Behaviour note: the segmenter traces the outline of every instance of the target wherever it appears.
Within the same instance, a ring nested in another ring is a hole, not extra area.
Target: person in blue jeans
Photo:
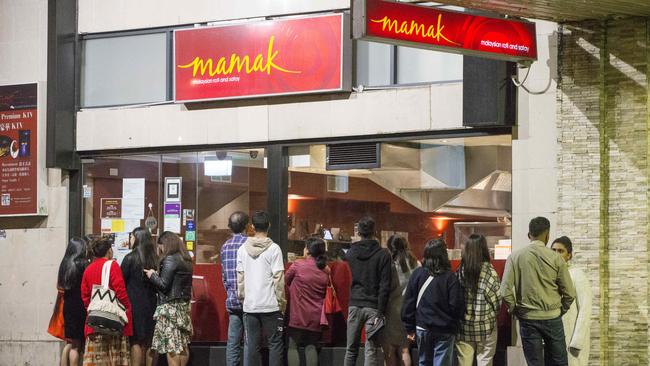
[[[229,314],[228,337],[226,349],[226,366],[239,366],[242,358],[242,339],[244,330],[242,305],[238,299],[237,294],[237,274],[236,270],[237,260],[237,252],[247,239],[246,231],[249,220],[248,214],[238,211],[232,214],[229,218],[228,226],[234,235],[225,242],[221,249],[220,255],[222,268],[222,278],[224,287],[227,295],[226,304],[226,308]],[[244,361],[246,358],[246,350],[244,350]]]
[[[409,281],[403,302],[401,315],[403,323],[410,341],[417,341],[419,360],[419,366],[452,366],[454,362],[455,338],[465,309],[464,294],[458,279],[451,271],[451,266],[448,258],[446,243],[441,239],[433,239],[426,243],[422,266],[414,271]]]

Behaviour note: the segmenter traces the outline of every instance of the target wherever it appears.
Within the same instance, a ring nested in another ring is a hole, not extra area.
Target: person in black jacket
[[[453,365],[454,358],[455,336],[465,309],[464,304],[464,294],[459,281],[454,273],[452,273],[445,242],[441,238],[428,241],[425,247],[422,266],[414,271],[408,283],[402,308],[402,320],[410,341],[415,341],[417,336],[417,342],[420,365],[449,366]]]
[[[152,237],[148,228],[136,227],[130,235],[130,242],[132,250],[122,261],[121,266],[127,291],[132,307],[133,334],[130,338],[131,352],[131,366],[149,365],[153,364],[153,354],[150,349],[155,324],[153,317],[156,306],[156,291],[151,282],[147,280],[143,271],[145,269],[158,270],[158,258]]]
[[[190,316],[190,305],[192,281],[192,261],[181,239],[174,233],[167,231],[159,237],[159,242],[163,247],[163,251],[159,274],[152,269],[144,269],[145,273],[152,283],[158,290],[158,305],[153,316],[156,322],[151,348],[159,353],[166,353],[168,365],[173,366],[187,365],[189,354],[188,346],[193,332]]]
[[[66,346],[64,347],[61,359],[61,365],[78,366],[82,358],[83,351],[84,335],[84,327],[86,316],[86,311],[81,296],[81,284],[84,271],[89,263],[87,252],[87,244],[82,238],[74,237],[70,239],[63,258],[60,264],[58,273],[57,286],[59,291],[63,291],[63,306],[64,330],[66,341]]]
[[[345,358],[345,366],[356,366],[362,327],[366,326],[366,333],[369,334],[369,329],[377,327],[383,323],[391,285],[391,268],[392,262],[390,253],[381,247],[378,241],[374,239],[375,222],[371,217],[367,216],[358,221],[359,233],[362,239],[352,245],[346,256],[352,275],[352,279],[350,295],[347,335],[347,346]],[[365,345],[365,359],[364,366],[383,365],[383,356],[381,352],[380,331],[373,336],[368,338]]]

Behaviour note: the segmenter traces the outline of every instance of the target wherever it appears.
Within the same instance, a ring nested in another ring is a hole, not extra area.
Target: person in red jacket
[[[123,277],[122,272],[117,262],[113,261],[110,269],[109,288],[113,290],[121,304],[125,307],[128,320],[124,327],[122,335],[114,336],[99,334],[95,334],[92,328],[86,325],[85,332],[86,341],[83,362],[83,366],[129,366],[130,356],[127,338],[133,334],[131,304],[128,297]],[[113,254],[112,247],[112,238],[102,237],[91,242],[91,249],[94,259],[84,272],[81,287],[81,294],[84,305],[87,310],[90,303],[93,285],[101,285],[102,269],[105,262],[112,259]]]

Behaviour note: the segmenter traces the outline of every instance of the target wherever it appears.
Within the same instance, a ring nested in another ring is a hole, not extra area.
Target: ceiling
[[[437,2],[447,5],[452,5],[472,9],[528,18],[551,20],[557,22],[573,21],[591,19],[600,19],[621,16],[650,16],[650,0],[524,0],[520,1],[508,0],[445,0]],[[413,0],[401,0],[402,2],[423,3],[423,1]]]

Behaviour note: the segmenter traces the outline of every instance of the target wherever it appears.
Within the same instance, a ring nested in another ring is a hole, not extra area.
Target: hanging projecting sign
[[[519,20],[488,17],[424,6],[379,0],[353,0],[353,38],[407,46],[514,61],[532,61],[537,59],[535,23]]]
[[[33,215],[38,214],[38,190],[37,139],[38,135],[37,126],[37,100],[38,88],[37,83],[29,84],[0,86],[0,216],[25,215]]]
[[[279,95],[344,91],[350,89],[350,47],[349,29],[344,26],[347,22],[343,13],[320,16],[272,20],[211,27],[176,30],[174,34],[174,98],[176,102],[245,98]]]

